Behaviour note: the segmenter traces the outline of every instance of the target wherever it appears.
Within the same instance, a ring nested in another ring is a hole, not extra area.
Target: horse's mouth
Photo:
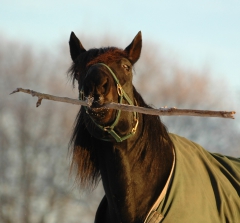
[[[90,107],[92,108],[88,109],[88,113],[92,118],[97,119],[104,119],[107,115],[108,117],[109,109],[106,109],[100,107],[100,106],[98,107]]]
[[[112,109],[102,108],[101,106],[99,107],[92,107],[87,110],[88,115],[99,124],[102,125],[108,125],[113,122],[114,119],[116,114],[115,113],[116,111]]]
[[[99,124],[104,125],[108,125],[114,119],[115,115],[115,110],[106,108],[103,108],[105,103],[110,103],[101,95],[97,97],[89,96],[87,97],[90,103],[90,107],[87,108],[87,112],[86,113],[95,121]]]

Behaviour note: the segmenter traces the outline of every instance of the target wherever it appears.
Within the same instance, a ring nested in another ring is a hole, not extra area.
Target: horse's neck
[[[104,148],[103,151],[98,151],[101,153],[100,164],[100,168],[103,184],[108,202],[109,212],[116,213],[119,221],[126,222],[136,222],[137,220],[142,221],[162,190],[167,180],[168,175],[169,175],[172,163],[172,151],[165,148],[161,148],[157,145],[154,145],[159,148],[148,151],[144,150],[149,142],[146,138],[144,143],[137,143],[142,132],[142,127],[139,125],[139,129],[134,139],[130,139],[121,143],[115,144],[106,144],[108,148]],[[142,137],[144,140],[144,134]]]

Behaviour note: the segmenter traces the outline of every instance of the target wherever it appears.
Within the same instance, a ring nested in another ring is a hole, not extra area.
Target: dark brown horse
[[[70,51],[73,62],[70,72],[73,80],[78,82],[80,99],[93,98],[93,103],[90,109],[82,106],[77,117],[71,143],[73,149],[72,168],[76,168],[77,178],[82,186],[92,188],[102,179],[105,195],[99,206],[95,219],[95,223],[104,222],[122,223],[153,222],[220,222],[217,216],[223,215],[226,219],[238,219],[239,215],[239,204],[236,200],[240,193],[240,179],[239,168],[235,176],[224,174],[225,178],[234,185],[230,192],[235,205],[231,217],[219,201],[219,193],[214,190],[209,196],[216,200],[211,205],[211,210],[198,211],[202,217],[197,218],[191,207],[194,199],[198,199],[200,204],[196,206],[204,205],[204,200],[198,198],[199,194],[206,199],[202,193],[213,185],[218,191],[222,191],[211,175],[215,170],[206,175],[210,186],[204,186],[205,176],[201,177],[202,184],[194,180],[202,169],[209,170],[212,162],[221,163],[221,167],[215,169],[237,169],[240,165],[239,160],[224,157],[229,160],[233,159],[233,166],[229,167],[228,162],[219,161],[219,156],[207,152],[201,148],[197,149],[198,145],[178,136],[169,134],[158,116],[154,116],[101,108],[105,103],[116,102],[135,105],[145,107],[149,107],[145,102],[132,84],[132,69],[140,56],[142,45],[141,31],[139,32],[130,44],[124,49],[113,47],[86,50],[74,33],[71,33],[70,42]],[[202,152],[208,161],[199,162],[192,159],[193,156],[200,156]],[[189,151],[198,151],[196,155],[181,155]],[[181,181],[189,183],[185,189],[182,185]],[[180,184],[175,178],[179,171]],[[209,200],[205,200],[207,210],[209,207]],[[185,157],[190,156],[189,161],[185,161]],[[193,190],[189,185],[195,185]],[[185,173],[188,168],[190,173]],[[176,196],[178,189],[180,194]],[[183,163],[188,164],[186,168]],[[184,161],[180,161],[182,156]],[[180,205],[179,209],[175,206]]]

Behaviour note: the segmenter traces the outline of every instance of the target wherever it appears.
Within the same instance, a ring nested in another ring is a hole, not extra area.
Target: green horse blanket
[[[169,134],[175,146],[175,164],[171,178],[165,195],[158,205],[157,209],[152,211],[145,222],[157,223],[161,222],[166,223],[221,223],[225,222],[232,223],[240,223],[240,159],[209,152],[204,149],[199,145],[182,137],[173,134]]]

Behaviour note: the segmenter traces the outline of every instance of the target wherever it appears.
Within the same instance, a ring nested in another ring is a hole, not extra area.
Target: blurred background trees
[[[29,88],[41,92],[62,96],[77,98],[77,91],[73,89],[66,75],[67,70],[71,63],[67,43],[60,45],[58,49],[35,51],[32,47],[16,41],[6,40],[3,36],[0,45],[0,74],[1,78],[0,87],[1,91],[0,100],[0,222],[7,223],[82,223],[93,222],[96,209],[103,195],[101,183],[94,192],[86,193],[74,186],[74,177],[69,176],[70,155],[68,149],[68,142],[70,138],[73,123],[79,108],[77,106],[44,100],[39,108],[35,108],[36,98],[20,93],[9,96],[9,93],[18,87]],[[142,56],[135,67],[134,84],[147,102],[155,107],[165,106],[183,108],[218,110],[238,110],[229,101],[228,86],[223,82],[212,79],[210,71],[206,68],[202,70],[195,70],[181,66],[176,58],[172,58],[161,53],[161,47],[144,40]],[[169,131],[179,134],[199,143],[208,150],[235,156],[240,156],[239,142],[239,127],[233,120],[214,118],[180,117],[162,117],[163,122],[168,126]],[[81,40],[85,48],[112,45],[125,47],[129,41],[117,43],[116,38],[106,36],[102,40],[81,36]]]
[[[69,175],[69,165],[68,142],[70,137],[72,125],[74,121],[78,108],[75,106],[67,106],[63,104],[44,101],[39,108],[35,107],[36,99],[23,94],[15,95],[8,95],[11,91],[20,86],[26,88],[35,89],[38,91],[47,92],[58,95],[67,95],[75,97],[70,83],[68,83],[66,74],[67,68],[70,64],[70,60],[68,56],[68,52],[58,57],[50,52],[36,52],[30,47],[17,42],[5,40],[1,42],[0,51],[1,96],[0,103],[0,208],[0,223],[44,223],[57,222],[61,223],[72,222],[74,223],[81,218],[80,222],[89,222],[89,218],[92,219],[101,196],[97,193],[87,196],[77,190],[73,191],[73,181]],[[89,205],[88,199],[92,200]]]

